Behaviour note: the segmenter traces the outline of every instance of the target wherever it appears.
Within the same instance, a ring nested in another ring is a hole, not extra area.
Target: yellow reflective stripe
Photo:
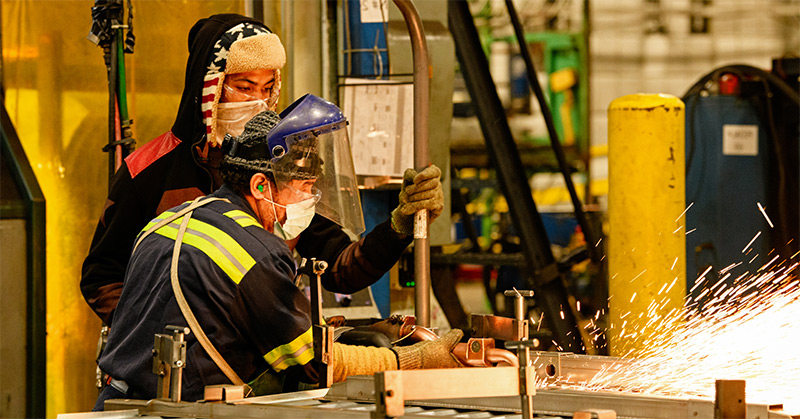
[[[254,218],[248,214],[243,211],[239,210],[232,210],[223,214],[232,219],[240,225],[240,226],[245,227],[253,226],[262,227],[262,225]]]
[[[310,327],[308,330],[289,343],[279,346],[268,353],[263,357],[272,367],[276,371],[281,371],[292,365],[303,365],[312,360],[314,356],[312,330]]]
[[[183,243],[194,247],[202,251],[230,277],[237,285],[256,262],[245,249],[231,237],[221,230],[207,223],[191,218],[183,239]],[[182,218],[179,218],[155,232],[175,241]]]
[[[155,225],[165,219],[175,214],[175,212],[171,211],[167,211],[158,215],[157,218],[152,219],[141,231],[140,234],[141,232],[145,232],[147,231]]]

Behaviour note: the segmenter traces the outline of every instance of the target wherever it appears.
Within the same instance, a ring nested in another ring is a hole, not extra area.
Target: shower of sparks
[[[759,201],[757,204],[760,211],[763,215],[771,228],[774,228],[774,226],[772,222],[766,213],[765,209],[761,204]]]
[[[742,379],[746,381],[747,403],[783,403],[786,413],[800,412],[800,351],[796,350],[800,327],[800,282],[792,273],[799,265],[780,262],[770,271],[756,275],[744,274],[733,280],[731,285],[722,281],[710,285],[705,277],[707,271],[701,275],[696,285],[706,282],[699,297],[687,297],[684,308],[661,316],[657,311],[666,305],[666,300],[652,302],[648,308],[650,320],[644,328],[656,328],[657,333],[641,330],[625,331],[623,322],[621,338],[627,338],[647,336],[647,340],[638,347],[646,349],[604,369],[586,383],[560,383],[591,391],[619,391],[662,396],[714,398],[716,379]],[[731,270],[736,264],[724,268]],[[765,267],[774,263],[773,258]]]

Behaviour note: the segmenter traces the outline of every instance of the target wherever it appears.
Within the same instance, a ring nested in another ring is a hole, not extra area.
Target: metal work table
[[[138,410],[138,417],[200,417],[221,419],[266,417],[273,418],[372,418],[376,409],[374,401],[375,382],[371,376],[355,376],[341,383],[334,384],[331,388],[250,398],[226,403],[177,403],[159,400],[121,400],[107,401],[106,410]],[[572,417],[575,412],[590,410],[614,410],[617,418],[714,419],[714,399],[660,397],[611,392],[593,392],[556,388],[538,389],[533,399],[534,412],[537,418]],[[494,418],[520,418],[520,399],[516,396],[461,399],[445,399],[406,402],[405,417]],[[780,405],[753,404],[747,403],[747,419],[767,419],[798,418],[782,411]]]

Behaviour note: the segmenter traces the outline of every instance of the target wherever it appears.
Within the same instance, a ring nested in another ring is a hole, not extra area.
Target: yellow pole
[[[608,230],[609,286],[609,343],[611,356],[637,356],[654,343],[650,340],[664,332],[663,328],[676,319],[686,294],[685,229],[684,103],[679,99],[671,95],[635,94],[618,98],[609,105],[608,114],[609,173]]]

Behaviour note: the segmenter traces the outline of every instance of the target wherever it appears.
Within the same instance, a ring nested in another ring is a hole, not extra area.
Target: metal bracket
[[[166,330],[172,334],[156,334],[154,343],[153,354],[153,372],[158,375],[158,386],[156,394],[157,398],[166,399],[176,402],[181,401],[182,371],[186,364],[186,348],[185,335],[192,333],[189,327],[170,326],[166,326]]]
[[[574,412],[573,419],[616,419],[617,417],[616,412],[612,410],[604,409],[585,409],[578,411]]]
[[[515,297],[515,320],[505,317],[489,315],[478,315],[472,314],[471,319],[473,337],[482,338],[491,338],[510,341],[520,341],[529,339],[529,322],[526,318],[527,310],[525,299],[533,296],[535,292],[528,290],[505,290],[504,296]]]
[[[495,347],[495,340],[491,338],[471,338],[465,343],[458,343],[452,351],[453,355],[463,364],[467,366],[478,367],[492,367],[496,364],[499,366],[509,366],[518,367],[519,365],[517,356],[507,350]]]
[[[528,320],[524,320],[520,321],[506,317],[490,315],[481,315],[471,314],[471,325],[474,338],[492,338],[502,340],[509,340],[516,341],[525,339],[528,335],[529,324]]]
[[[245,398],[245,386],[239,385],[222,384],[220,385],[209,385],[204,388],[204,402],[221,401],[226,402],[236,400],[240,400]]]
[[[747,406],[745,402],[745,390],[746,384],[744,380],[715,380],[715,398],[714,415],[715,419],[725,419],[742,418],[747,417]]]

